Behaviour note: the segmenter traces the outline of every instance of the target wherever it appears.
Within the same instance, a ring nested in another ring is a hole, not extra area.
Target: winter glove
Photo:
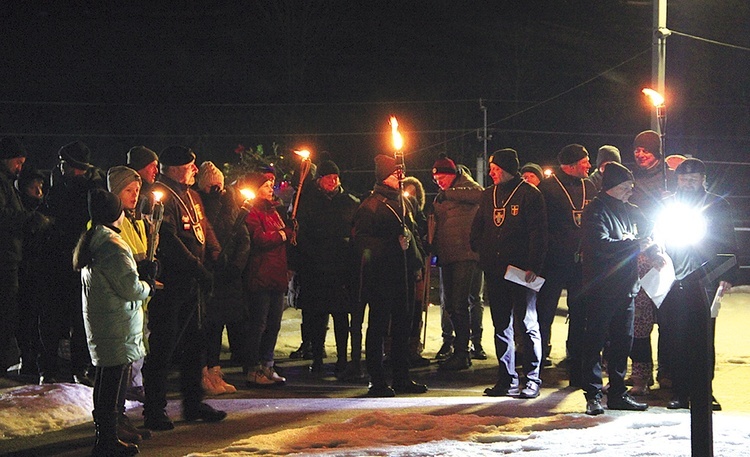
[[[159,265],[157,261],[141,260],[143,261],[138,262],[137,267],[139,278],[146,281],[155,280],[158,275],[159,271]]]

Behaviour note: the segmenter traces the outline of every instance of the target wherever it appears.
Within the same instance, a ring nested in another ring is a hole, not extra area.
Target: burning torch
[[[152,221],[153,225],[148,245],[147,258],[150,262],[153,262],[155,258],[155,254],[158,242],[158,234],[163,220],[164,212],[164,206],[161,200],[164,196],[161,191],[153,191],[152,194],[154,198],[154,206],[152,214]]]
[[[296,245],[297,243],[298,222],[296,218],[301,194],[304,182],[311,168],[310,153],[308,150],[296,150],[293,152],[301,157],[300,173],[298,186],[292,210],[291,218],[293,226],[292,236],[290,241],[292,245]]]
[[[665,144],[666,126],[666,111],[665,100],[663,96],[655,90],[649,88],[645,88],[641,91],[649,98],[656,109],[661,149],[663,157],[667,157]],[[667,164],[666,160],[662,160],[662,170],[664,185],[664,190],[668,191],[667,174]]]

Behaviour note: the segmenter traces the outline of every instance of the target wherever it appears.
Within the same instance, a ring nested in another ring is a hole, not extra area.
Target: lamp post
[[[656,115],[658,123],[658,131],[660,139],[660,144],[662,156],[662,169],[664,192],[668,191],[667,172],[667,163],[664,157],[666,157],[666,144],[665,140],[666,132],[666,109],[664,97],[658,92],[649,88],[645,88],[641,91],[650,99],[656,110]]]

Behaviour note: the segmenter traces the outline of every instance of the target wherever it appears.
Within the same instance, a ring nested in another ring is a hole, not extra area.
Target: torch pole
[[[303,157],[300,168],[300,173],[299,182],[292,210],[291,218],[293,227],[292,236],[290,242],[293,245],[297,246],[297,234],[298,230],[297,213],[301,194],[304,182],[305,181],[310,169],[310,162],[309,158]]]
[[[662,155],[662,168],[664,191],[667,192],[668,188],[667,169],[668,165],[666,161],[667,154],[666,147],[666,107],[664,104],[656,105],[656,111],[659,129],[660,144]]]
[[[154,204],[152,219],[153,224],[148,245],[147,254],[147,259],[152,262],[154,261],[158,242],[158,234],[163,220],[164,212],[164,204],[160,201],[161,195],[159,195]]]

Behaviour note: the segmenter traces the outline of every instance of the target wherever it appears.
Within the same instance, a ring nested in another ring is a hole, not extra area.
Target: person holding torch
[[[418,394],[427,392],[427,386],[413,382],[409,376],[408,344],[413,314],[416,278],[423,265],[423,257],[410,200],[401,198],[400,179],[402,170],[393,156],[381,154],[375,157],[376,182],[372,192],[361,204],[354,215],[353,224],[354,244],[360,270],[359,285],[359,298],[362,304],[369,304],[368,326],[366,334],[366,364],[370,379],[368,397],[392,397],[398,394]],[[393,376],[391,386],[387,381],[383,361],[384,340],[390,327]]]

